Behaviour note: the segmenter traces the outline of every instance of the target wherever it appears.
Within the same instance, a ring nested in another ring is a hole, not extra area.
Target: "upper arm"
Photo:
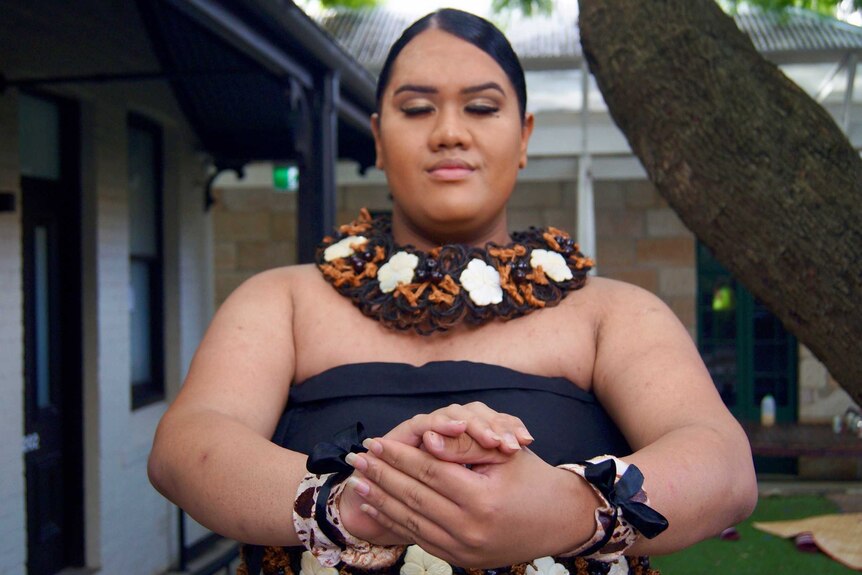
[[[171,406],[168,415],[200,410],[213,411],[232,418],[265,437],[270,437],[285,406],[290,384],[294,376],[295,358],[293,334],[293,309],[290,291],[291,273],[286,267],[262,273],[246,281],[228,298],[217,312],[194,357],[189,372],[177,398]]]
[[[720,432],[737,426],[724,405],[688,332],[669,308],[654,295],[637,287],[608,281],[608,296],[599,325],[593,383],[594,392],[636,452],[673,430],[693,424],[706,425]]]

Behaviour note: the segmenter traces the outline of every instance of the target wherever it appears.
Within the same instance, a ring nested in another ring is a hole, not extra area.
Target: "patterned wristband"
[[[584,478],[602,502],[595,512],[596,531],[589,541],[563,556],[580,556],[605,562],[617,561],[641,534],[652,539],[667,528],[668,522],[662,515],[651,508],[646,492],[642,489],[643,476],[636,466],[609,455],[602,455],[579,464],[566,464],[558,466]]]
[[[299,485],[293,511],[293,521],[296,532],[301,542],[317,559],[320,564],[326,567],[333,567],[341,561],[342,546],[325,534],[326,527],[322,529],[318,517],[318,503],[323,489],[326,505],[326,511],[323,521],[329,526],[336,527],[328,517],[330,508],[329,501],[332,497],[332,493],[327,494],[324,487],[329,481],[331,486],[339,474],[333,473],[321,475],[310,473],[305,475]],[[344,484],[342,480],[338,485]]]
[[[334,473],[320,475],[311,473],[306,475],[300,483],[294,506],[293,521],[296,532],[300,540],[323,567],[334,567],[341,562],[349,566],[367,569],[382,569],[395,563],[404,550],[404,546],[382,546],[358,539],[349,533],[342,524],[340,515],[339,506],[346,484],[345,480],[349,475]]]

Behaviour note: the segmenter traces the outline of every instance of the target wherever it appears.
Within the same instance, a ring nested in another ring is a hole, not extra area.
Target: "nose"
[[[471,135],[459,111],[448,107],[439,109],[433,129],[430,135],[430,145],[433,150],[457,148],[465,149],[469,147],[471,142]]]

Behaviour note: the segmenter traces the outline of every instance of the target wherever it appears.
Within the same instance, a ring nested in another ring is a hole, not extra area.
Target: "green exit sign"
[[[273,185],[277,190],[293,192],[298,190],[299,169],[295,166],[273,166]]]

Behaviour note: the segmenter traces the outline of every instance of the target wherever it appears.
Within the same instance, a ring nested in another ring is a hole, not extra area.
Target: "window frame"
[[[147,132],[153,138],[154,148],[154,166],[155,195],[154,199],[155,215],[154,219],[156,244],[156,255],[135,254],[129,241],[129,277],[131,290],[131,265],[136,262],[146,264],[149,272],[150,346],[150,380],[133,382],[130,369],[129,381],[132,411],[165,399],[165,367],[164,330],[165,324],[164,311],[165,307],[164,272],[164,197],[164,161],[163,130],[159,124],[140,114],[130,112],[127,116],[127,137],[133,129]],[[130,328],[130,368],[132,360],[131,333]],[[130,200],[130,209],[129,218],[133,217]],[[127,157],[131,151],[127,143]],[[131,225],[129,231],[131,239]]]

